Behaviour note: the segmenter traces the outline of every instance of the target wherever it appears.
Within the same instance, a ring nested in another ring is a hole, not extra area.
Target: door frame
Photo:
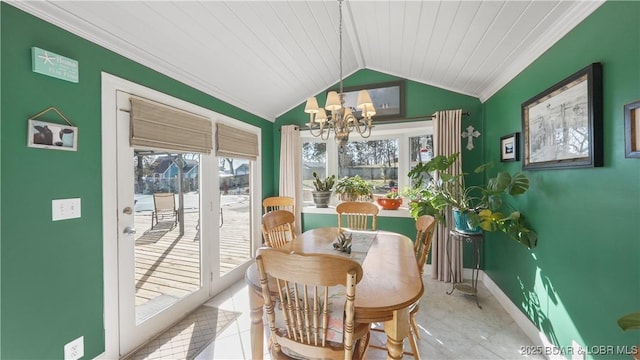
[[[260,147],[261,139],[259,128],[168,95],[102,71],[101,78],[102,114],[101,112],[102,148],[101,160],[102,166],[102,204],[104,307],[105,351],[96,359],[116,359],[120,357],[119,351],[118,288],[118,248],[117,197],[117,175],[117,154],[116,149],[117,91],[123,91],[178,107],[182,109],[209,117],[213,124],[221,122],[257,133]],[[201,254],[210,257],[211,269],[208,276],[204,274],[203,284],[209,288],[209,297],[217,295],[232,284],[242,280],[246,269],[250,266],[251,262],[246,263],[220,278],[218,268],[219,260],[217,248],[220,240],[214,239],[210,254]],[[261,218],[261,206],[256,199],[262,199],[261,172],[261,159],[260,155],[254,164],[251,182],[253,198],[251,210],[253,249],[259,247],[262,239],[259,224],[256,220]],[[201,203],[201,207],[212,209],[220,209],[218,196],[212,196],[210,203]],[[211,176],[214,188],[218,183],[218,176]],[[219,236],[214,232],[214,238]]]

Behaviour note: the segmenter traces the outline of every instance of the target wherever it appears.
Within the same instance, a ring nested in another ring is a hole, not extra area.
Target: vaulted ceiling
[[[102,46],[231,104],[272,121],[278,116],[340,81],[339,7],[336,1],[12,1],[13,5]],[[603,1],[351,1],[343,3],[343,77],[366,68],[473,96],[486,100],[602,4]]]

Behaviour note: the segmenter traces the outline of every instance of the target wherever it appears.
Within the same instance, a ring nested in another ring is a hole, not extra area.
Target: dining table
[[[322,227],[306,231],[285,245],[284,250],[297,253],[320,253],[343,254],[361,263],[363,271],[363,277],[356,287],[355,312],[355,321],[361,323],[382,323],[387,339],[387,359],[401,359],[403,355],[403,340],[410,335],[409,307],[420,299],[424,291],[423,284],[416,260],[411,239],[402,234],[386,231],[364,231],[333,227]],[[255,262],[247,269],[245,277],[248,287],[251,316],[251,343],[252,359],[261,360],[263,356],[264,336],[263,309],[264,302],[257,269]],[[333,245],[341,231],[353,235],[351,254],[337,250]]]

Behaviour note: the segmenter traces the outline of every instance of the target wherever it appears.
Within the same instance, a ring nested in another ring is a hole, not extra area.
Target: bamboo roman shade
[[[231,157],[242,158],[255,161],[259,155],[258,142],[258,138],[257,134],[253,133],[227,125],[218,122],[217,126],[216,141],[217,147],[216,155],[220,157]]]
[[[212,142],[212,122],[207,118],[203,117],[155,102],[148,101],[131,96],[131,118],[130,145],[135,146],[152,147],[187,152],[210,153],[213,147]]]

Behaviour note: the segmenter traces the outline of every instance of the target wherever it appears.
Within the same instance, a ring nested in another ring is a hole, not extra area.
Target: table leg
[[[409,312],[408,308],[393,311],[393,319],[385,322],[384,325],[384,330],[387,336],[387,359],[402,359],[403,355],[403,339],[409,336]]]
[[[251,339],[251,355],[253,360],[262,360],[264,351],[263,347],[264,337],[263,310],[264,298],[263,300],[262,294],[249,286],[248,288],[250,309],[251,327],[250,333]]]

